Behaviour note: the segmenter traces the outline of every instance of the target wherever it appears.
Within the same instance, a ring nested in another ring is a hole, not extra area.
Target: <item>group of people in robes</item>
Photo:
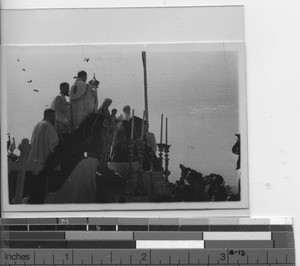
[[[29,152],[28,163],[38,163],[44,165],[44,169],[39,173],[40,183],[32,197],[31,203],[91,203],[96,202],[97,196],[96,174],[99,169],[107,167],[108,162],[113,156],[115,151],[114,146],[118,132],[122,126],[122,121],[129,121],[131,117],[131,109],[128,105],[123,108],[123,114],[116,118],[117,110],[113,109],[110,113],[109,108],[112,104],[112,100],[108,98],[103,101],[102,105],[98,108],[98,99],[97,92],[100,82],[96,80],[95,76],[87,83],[87,73],[81,70],[77,75],[75,83],[70,87],[68,83],[64,82],[60,84],[60,93],[52,100],[51,107],[44,111],[43,120],[37,123],[34,128],[31,139],[31,149]],[[145,139],[154,154],[156,153],[156,143],[154,135],[148,131],[147,123],[145,129]],[[48,178],[57,170],[59,170],[59,187],[55,189],[48,188],[52,181]],[[69,97],[70,101],[65,98]]]
[[[64,82],[60,84],[60,92],[53,100],[49,108],[45,110],[43,120],[35,125],[31,139],[32,150],[29,152],[28,163],[39,163],[44,164],[46,159],[51,152],[53,152],[59,141],[61,141],[75,131],[75,130],[88,114],[92,113],[97,111],[98,104],[97,89],[100,83],[94,77],[88,84],[86,83],[87,77],[87,73],[84,71],[79,71],[74,84],[70,87],[68,83]],[[65,98],[70,96],[70,102]]]

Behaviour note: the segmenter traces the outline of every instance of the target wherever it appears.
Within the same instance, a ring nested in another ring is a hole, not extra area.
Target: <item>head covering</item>
[[[46,108],[44,111],[44,117],[47,117],[49,114],[54,113],[55,113],[55,110],[51,108]]]
[[[100,110],[105,109],[103,108],[107,109],[107,106],[106,106],[109,102],[111,104],[112,103],[112,99],[108,98],[106,98],[103,102],[100,108],[98,109]]]
[[[109,112],[107,104],[110,103],[111,105],[112,101],[110,98],[106,98],[103,102],[99,109],[98,108],[98,113],[104,115],[108,117],[110,116],[110,112]]]
[[[79,80],[77,79],[82,79],[86,77],[87,77],[87,73],[83,70],[82,70],[78,72],[77,76],[75,76],[72,78]]]
[[[129,107],[131,106],[128,105],[124,106],[123,111],[125,113],[130,113],[131,108]]]
[[[83,70],[82,70],[78,72],[77,77],[78,78],[82,78],[87,76],[87,73]]]

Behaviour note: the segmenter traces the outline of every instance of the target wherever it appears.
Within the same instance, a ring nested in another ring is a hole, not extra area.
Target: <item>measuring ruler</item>
[[[37,218],[33,219],[1,219],[1,265],[127,265],[278,265],[295,265],[295,252],[292,220],[287,218],[273,219],[224,218],[220,219],[191,219],[105,218]]]

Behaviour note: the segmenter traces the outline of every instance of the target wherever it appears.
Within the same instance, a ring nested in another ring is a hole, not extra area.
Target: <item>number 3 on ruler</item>
[[[226,258],[226,257],[225,253],[221,253],[220,256],[220,260],[225,260]]]

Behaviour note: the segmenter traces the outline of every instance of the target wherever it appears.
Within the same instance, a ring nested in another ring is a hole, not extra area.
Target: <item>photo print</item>
[[[81,26],[73,17],[74,26],[85,30],[83,36],[87,35],[92,40],[87,43],[78,43],[76,37],[70,34],[68,43],[63,37],[56,43],[45,34],[27,37],[33,43],[28,43],[22,33],[17,37],[9,32],[4,36],[2,82],[4,126],[2,132],[4,147],[3,162],[7,164],[2,173],[2,189],[5,210],[50,210],[115,209],[246,208],[248,204],[247,140],[246,117],[245,50],[242,7],[199,7],[195,8],[171,8],[59,10],[32,10],[22,11],[21,20],[33,14],[35,19],[55,14],[59,18],[64,15],[90,19]],[[174,40],[174,29],[161,40],[161,35],[148,28],[150,23],[157,18],[164,21],[164,13],[172,19],[165,27],[187,30],[192,22],[202,14],[207,26],[199,24],[199,32],[205,32],[203,39],[195,38],[195,24],[189,34],[195,39]],[[141,36],[133,38],[134,33],[139,36],[139,29],[133,28],[125,37],[119,19],[130,26],[139,21],[143,29],[152,32],[150,37]],[[101,22],[105,17],[112,19],[109,31],[102,23],[97,32],[91,28],[93,22]],[[49,30],[56,27],[44,21]],[[12,19],[4,16],[4,21]],[[35,29],[42,31],[40,25]]]

